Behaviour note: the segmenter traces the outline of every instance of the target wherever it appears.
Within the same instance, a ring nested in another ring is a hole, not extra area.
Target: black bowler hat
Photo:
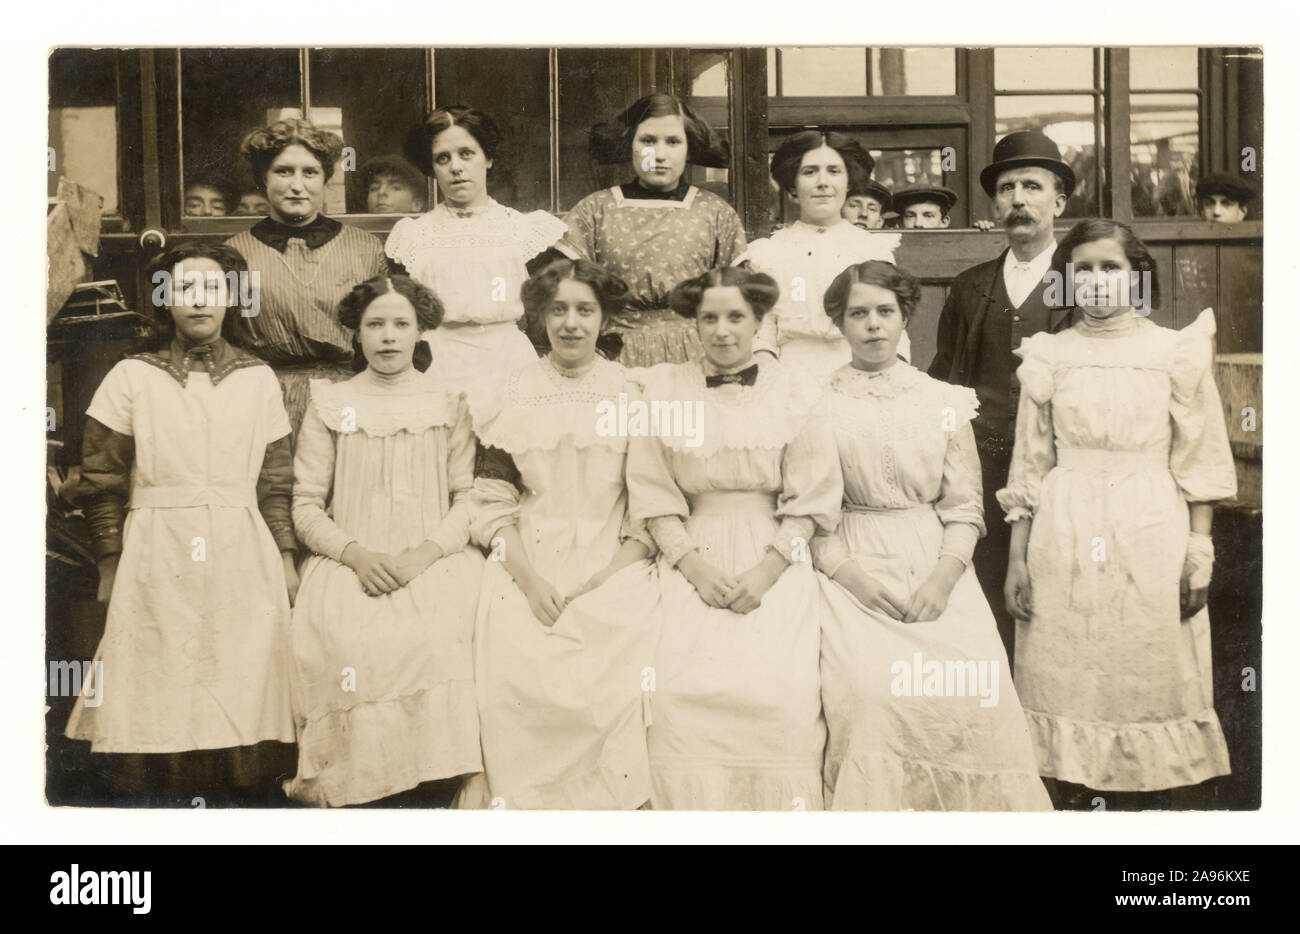
[[[851,183],[846,197],[864,196],[873,198],[880,203],[882,214],[890,210],[893,197],[888,189],[881,183],[868,177],[865,181],[856,181]]]
[[[899,192],[894,195],[894,208],[901,213],[911,204],[925,202],[939,204],[943,215],[948,215],[959,198],[956,192],[944,186],[912,187]]]
[[[1197,183],[1195,196],[1197,201],[1214,194],[1219,194],[1231,199],[1239,204],[1246,204],[1257,197],[1257,192],[1253,184],[1245,178],[1227,173],[1213,173],[1200,179]]]
[[[1074,171],[1061,157],[1059,148],[1047,135],[1035,130],[1027,130],[1010,133],[995,144],[992,163],[983,169],[980,175],[981,186],[990,197],[994,197],[997,178],[1005,170],[1023,167],[1039,167],[1048,169],[1062,179],[1066,197],[1072,195],[1076,182]]]

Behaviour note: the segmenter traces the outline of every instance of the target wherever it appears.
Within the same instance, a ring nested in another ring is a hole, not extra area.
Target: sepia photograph
[[[652,45],[53,45],[48,54],[43,801],[51,809],[1012,812],[1091,812],[1258,812],[1262,802],[1264,50],[1256,46],[1067,44],[1063,21],[1036,46]]]

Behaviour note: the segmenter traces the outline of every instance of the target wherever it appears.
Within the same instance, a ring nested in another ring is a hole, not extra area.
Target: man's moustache
[[[1013,224],[1022,222],[1029,223],[1033,223],[1033,217],[1026,213],[1014,212],[1008,215],[1004,222],[1004,226],[1009,226]]]

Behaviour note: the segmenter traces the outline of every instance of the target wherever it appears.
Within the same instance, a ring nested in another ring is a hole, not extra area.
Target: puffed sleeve
[[[447,556],[463,550],[469,542],[472,493],[474,489],[474,472],[477,448],[467,403],[464,394],[456,394],[456,419],[448,431],[447,449],[448,453],[447,471],[450,505],[436,531],[430,538]]]
[[[968,420],[951,433],[946,450],[939,498],[935,504],[936,513],[944,526],[939,554],[949,554],[969,566],[977,541],[986,531],[983,510],[983,496],[982,473],[973,431]]]
[[[393,227],[384,244],[384,254],[393,262],[409,272],[413,264],[413,259],[411,247],[412,241],[411,234],[415,221],[411,218],[400,218]]]
[[[91,534],[93,551],[97,560],[121,552],[123,547],[122,535],[131,483],[131,470],[134,458],[134,438],[105,426],[92,416],[87,416],[83,437],[82,448],[83,455],[79,481],[72,499],[83,510]]]
[[[1213,375],[1215,322],[1212,310],[1207,308],[1201,312],[1197,319],[1178,334],[1171,388],[1172,443],[1170,461],[1170,470],[1185,498],[1191,502],[1208,502],[1232,498],[1237,493],[1236,474],[1220,397]]]
[[[357,539],[336,525],[327,509],[333,487],[336,438],[324,422],[314,405],[308,405],[297,440],[294,470],[292,519],[297,538],[313,551],[340,562],[345,547]]]
[[[491,549],[493,540],[502,528],[515,525],[519,518],[519,490],[522,483],[521,476],[511,455],[500,448],[480,444],[475,464],[473,488],[470,499],[470,535],[475,544]]]
[[[598,217],[597,192],[582,199],[566,217],[567,231],[555,247],[572,259],[581,258],[596,261],[597,247]]]
[[[1007,487],[996,492],[996,497],[1006,514],[1007,523],[1032,517],[1036,509],[1043,479],[1056,463],[1051,401],[1054,390],[1054,373],[1045,349],[1054,335],[1042,333],[1024,339],[1016,352],[1023,360],[1015,373],[1022,389],[1016,421],[1015,440]]]
[[[815,531],[834,532],[839,524],[843,499],[843,476],[831,425],[822,404],[808,408],[807,419],[800,431],[786,447],[782,457],[782,490],[778,499],[777,515],[781,520],[773,545],[787,560],[793,562],[796,539],[801,541],[804,549],[809,547]]]
[[[675,566],[685,554],[697,547],[685,529],[684,520],[689,514],[689,504],[677,484],[669,462],[667,449],[660,439],[652,436],[634,436],[629,439],[627,463],[627,481],[629,514],[633,521],[643,521],[654,542],[669,564]]]

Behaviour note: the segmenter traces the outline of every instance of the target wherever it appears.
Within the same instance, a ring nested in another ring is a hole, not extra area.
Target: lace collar
[[[843,395],[855,398],[893,398],[922,383],[924,375],[917,368],[898,360],[884,371],[872,372],[860,370],[847,363],[832,375],[831,384],[834,390]]]

